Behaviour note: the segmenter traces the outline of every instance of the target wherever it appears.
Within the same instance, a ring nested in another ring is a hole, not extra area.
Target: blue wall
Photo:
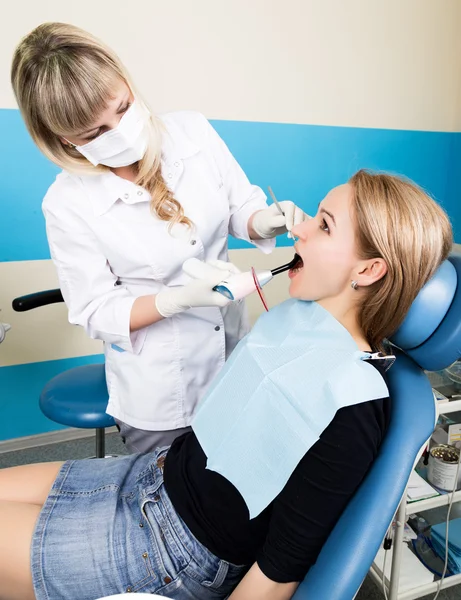
[[[102,363],[104,359],[103,355],[82,357],[40,362],[0,368],[0,441],[25,436],[48,432],[67,428],[51,421],[44,416],[39,407],[39,398],[41,390],[49,380],[60,373],[73,367],[87,364]]]
[[[214,121],[214,125],[242,166],[251,181],[261,186],[265,191],[270,184],[279,199],[291,199],[309,213],[316,212],[318,203],[331,188],[348,180],[360,167],[386,171],[407,176],[421,186],[443,205],[450,217],[455,230],[455,240],[461,243],[461,133],[448,133],[320,126],[246,122]],[[233,248],[241,247],[241,242],[234,242]],[[289,243],[283,235],[283,243]]]
[[[270,184],[279,199],[292,199],[307,212],[315,212],[319,201],[334,186],[345,181],[358,169],[364,167],[404,174],[425,188],[445,207],[454,225],[456,241],[461,242],[461,205],[459,198],[461,187],[461,134],[429,132],[230,121],[212,121],[214,125],[246,172],[250,180],[264,189]],[[42,198],[58,170],[42,157],[31,141],[17,110],[0,109],[0,194],[2,205],[2,216],[0,220],[0,262],[48,259],[49,253],[41,207]],[[101,356],[95,356],[36,363],[0,368],[0,440],[46,432],[61,428],[41,415],[38,405],[39,393],[45,383],[56,374],[70,367],[103,360]],[[230,248],[244,248],[244,243],[231,239]],[[290,244],[286,236],[281,236],[280,244]],[[2,350],[7,353],[7,341]]]
[[[364,167],[404,174],[429,191],[447,210],[453,222],[457,241],[461,241],[461,205],[459,198],[461,183],[458,165],[461,164],[461,133],[427,132],[229,121],[212,121],[246,172],[250,180],[264,189],[270,184],[279,199],[292,199],[307,212],[312,212],[329,189],[345,181],[358,169]],[[58,170],[41,156],[30,139],[17,110],[0,109],[1,152],[0,169],[0,193],[2,201],[2,217],[0,221],[0,262],[49,258],[49,254],[40,202]],[[241,241],[231,240],[231,248],[246,247]],[[284,235],[280,243],[290,243]]]

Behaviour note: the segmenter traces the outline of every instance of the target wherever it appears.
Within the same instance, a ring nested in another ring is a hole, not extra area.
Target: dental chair
[[[437,417],[435,402],[431,386],[424,371],[439,371],[449,366],[461,357],[461,255],[452,255],[441,267],[416,298],[403,324],[391,340],[396,360],[386,376],[392,404],[390,425],[377,457],[366,477],[329,536],[317,560],[293,596],[293,600],[352,600],[357,593],[376,555],[395,513],[401,525],[397,527],[394,537],[393,561],[398,564],[398,548],[402,545],[407,482],[419,453],[433,432]],[[399,573],[391,582],[390,597],[396,597]],[[124,599],[125,593],[109,597]]]
[[[90,364],[69,369],[52,378],[45,386],[40,395],[39,403],[42,413],[51,420],[60,424],[76,428],[95,429],[96,433],[95,440],[96,444],[95,455],[99,459],[105,457],[105,428],[115,426],[114,418],[106,413],[108,398],[104,364]],[[64,301],[60,289],[54,289],[31,294],[14,299],[12,305],[14,310],[18,312],[28,311],[39,307]]]
[[[399,550],[402,544],[407,482],[420,451],[432,434],[437,418],[435,402],[430,383],[424,371],[439,371],[449,366],[461,357],[461,255],[457,254],[449,257],[416,298],[403,324],[390,341],[395,347],[396,361],[386,375],[392,404],[390,425],[377,457],[365,479],[335,526],[315,563],[293,597],[294,600],[352,600],[361,586],[396,512],[399,524],[394,535],[393,563],[397,568]],[[395,571],[389,592],[391,598],[397,596],[399,572]]]

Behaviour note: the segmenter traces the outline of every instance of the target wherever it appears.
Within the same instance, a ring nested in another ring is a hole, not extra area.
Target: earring
[[[63,145],[67,145],[71,148],[76,148],[76,145],[72,143],[68,140],[66,138],[62,138],[61,141],[62,143],[62,140],[65,140],[66,144]]]
[[[355,290],[357,290],[359,286],[358,287],[358,282],[354,280],[351,283],[351,287]]]

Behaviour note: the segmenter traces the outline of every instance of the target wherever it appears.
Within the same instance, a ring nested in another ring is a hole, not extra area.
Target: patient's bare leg
[[[34,600],[34,595],[31,576],[30,561],[30,547],[35,524],[40,511],[40,506],[21,502],[0,501],[0,600]]]
[[[30,566],[30,553],[32,536],[38,516],[60,469],[62,462],[54,462],[14,467],[0,470],[0,600],[35,600],[33,589]]]
[[[49,463],[41,463],[8,468],[0,470],[0,501],[4,501],[25,503],[42,506],[44,503],[63,463],[61,462],[51,462]]]

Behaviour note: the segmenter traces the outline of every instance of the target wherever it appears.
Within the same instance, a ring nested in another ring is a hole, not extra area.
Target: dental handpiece
[[[213,289],[229,299],[234,301],[242,299],[256,290],[255,277],[260,287],[266,285],[275,275],[289,270],[296,265],[300,257],[296,253],[294,258],[288,263],[272,270],[250,271],[230,275],[227,279],[222,281],[217,285]]]

